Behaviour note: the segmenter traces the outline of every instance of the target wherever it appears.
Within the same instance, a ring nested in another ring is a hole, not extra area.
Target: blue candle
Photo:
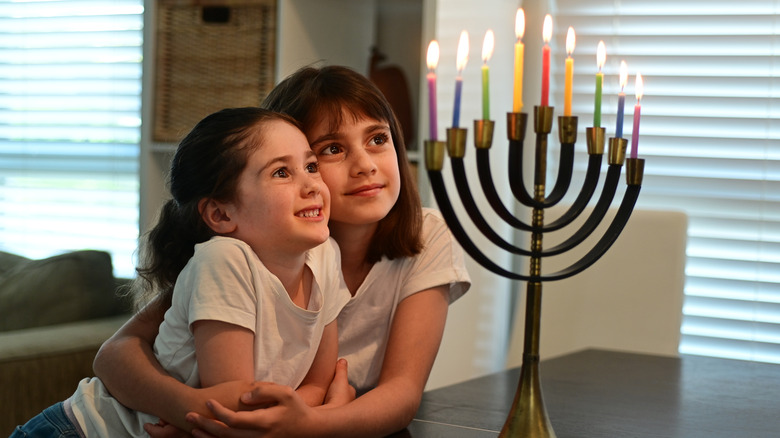
[[[458,76],[456,79],[455,90],[453,117],[453,122],[452,126],[455,128],[459,127],[460,110],[460,106],[462,89],[462,77]]]
[[[469,45],[469,40],[467,31],[463,30],[461,33],[457,50],[456,66],[457,68],[458,74],[456,78],[455,91],[455,97],[453,113],[453,127],[458,129],[459,125],[460,111],[462,87],[462,73],[466,65],[468,59]]]
[[[623,136],[624,110],[625,100],[625,95],[624,88],[627,82],[628,76],[627,65],[625,61],[621,61],[620,68],[620,84],[621,90],[618,96],[618,104],[616,126],[616,138],[622,138]]]

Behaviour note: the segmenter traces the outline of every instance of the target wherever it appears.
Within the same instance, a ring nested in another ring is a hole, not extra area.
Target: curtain
[[[780,100],[780,3],[776,0],[748,0],[736,2],[717,0],[558,0],[551,8],[555,19],[553,99],[562,107],[566,28],[573,26],[576,34],[574,93],[574,113],[580,117],[580,127],[593,125],[597,43],[603,39],[607,49],[607,62],[604,68],[603,126],[607,127],[607,137],[615,136],[619,62],[626,60],[629,70],[624,131],[629,139],[633,136],[631,122],[634,104],[634,77],[639,71],[645,80],[638,156],[646,160],[645,175],[638,207],[683,210],[689,215],[685,290],[680,352],[685,353],[780,363]],[[636,255],[636,263],[642,263],[641,248]]]
[[[111,252],[116,275],[129,276],[133,273],[133,257],[138,235],[138,164],[140,129],[143,0],[91,0],[29,1],[21,2],[2,0],[0,4],[0,250],[34,258],[40,258],[67,251],[87,248]]]

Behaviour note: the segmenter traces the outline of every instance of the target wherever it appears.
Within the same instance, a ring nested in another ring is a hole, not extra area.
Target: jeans
[[[47,408],[39,414],[34,417],[22,426],[18,426],[10,436],[9,438],[23,438],[27,437],[40,438],[80,438],[77,426],[71,423],[66,414],[62,402],[60,402]]]

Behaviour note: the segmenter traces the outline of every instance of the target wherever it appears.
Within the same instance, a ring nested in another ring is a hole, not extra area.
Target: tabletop
[[[554,430],[558,438],[579,437],[670,437],[674,438],[723,437],[780,437],[780,365],[696,356],[669,357],[600,350],[585,350],[541,362],[539,367],[544,401]],[[393,438],[412,437],[480,438],[497,436],[506,418],[519,382],[520,368],[515,368],[424,393],[416,418],[407,429],[396,434]]]

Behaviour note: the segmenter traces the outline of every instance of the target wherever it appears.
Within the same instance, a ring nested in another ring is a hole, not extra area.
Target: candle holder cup
[[[645,160],[625,157],[627,140],[620,138],[609,138],[608,166],[601,193],[584,223],[576,227],[571,224],[583,212],[593,196],[600,177],[605,139],[604,127],[587,128],[588,162],[585,178],[577,196],[569,207],[553,221],[545,224],[545,211],[559,202],[569,189],[573,168],[574,147],[577,135],[577,116],[558,117],[558,134],[561,148],[558,175],[550,194],[546,192],[547,139],[552,130],[554,108],[547,106],[536,106],[534,110],[535,152],[533,190],[529,193],[522,175],[523,146],[528,115],[524,113],[507,113],[509,184],[516,201],[532,210],[530,223],[518,218],[506,208],[496,189],[490,170],[490,151],[493,133],[493,120],[475,120],[475,144],[478,175],[484,196],[499,217],[520,232],[530,233],[530,244],[527,248],[515,246],[498,235],[482,215],[468,186],[464,164],[466,129],[453,127],[447,131],[447,148],[457,191],[466,212],[479,231],[492,243],[511,254],[529,258],[528,274],[508,270],[495,263],[484,254],[465,231],[451,204],[442,176],[444,148],[443,142],[425,141],[426,166],[436,202],[448,226],[465,251],[476,261],[491,272],[507,278],[526,282],[527,286],[524,340],[520,382],[500,437],[549,438],[555,435],[544,404],[540,380],[539,355],[542,287],[545,281],[561,280],[578,274],[596,262],[614,243],[629,219],[639,195]],[[624,162],[626,166],[626,188],[618,210],[604,233],[582,257],[559,271],[548,273],[542,271],[542,260],[580,246],[602,221],[613,202]],[[545,232],[570,229],[570,236],[561,243],[546,249],[542,245]]]

